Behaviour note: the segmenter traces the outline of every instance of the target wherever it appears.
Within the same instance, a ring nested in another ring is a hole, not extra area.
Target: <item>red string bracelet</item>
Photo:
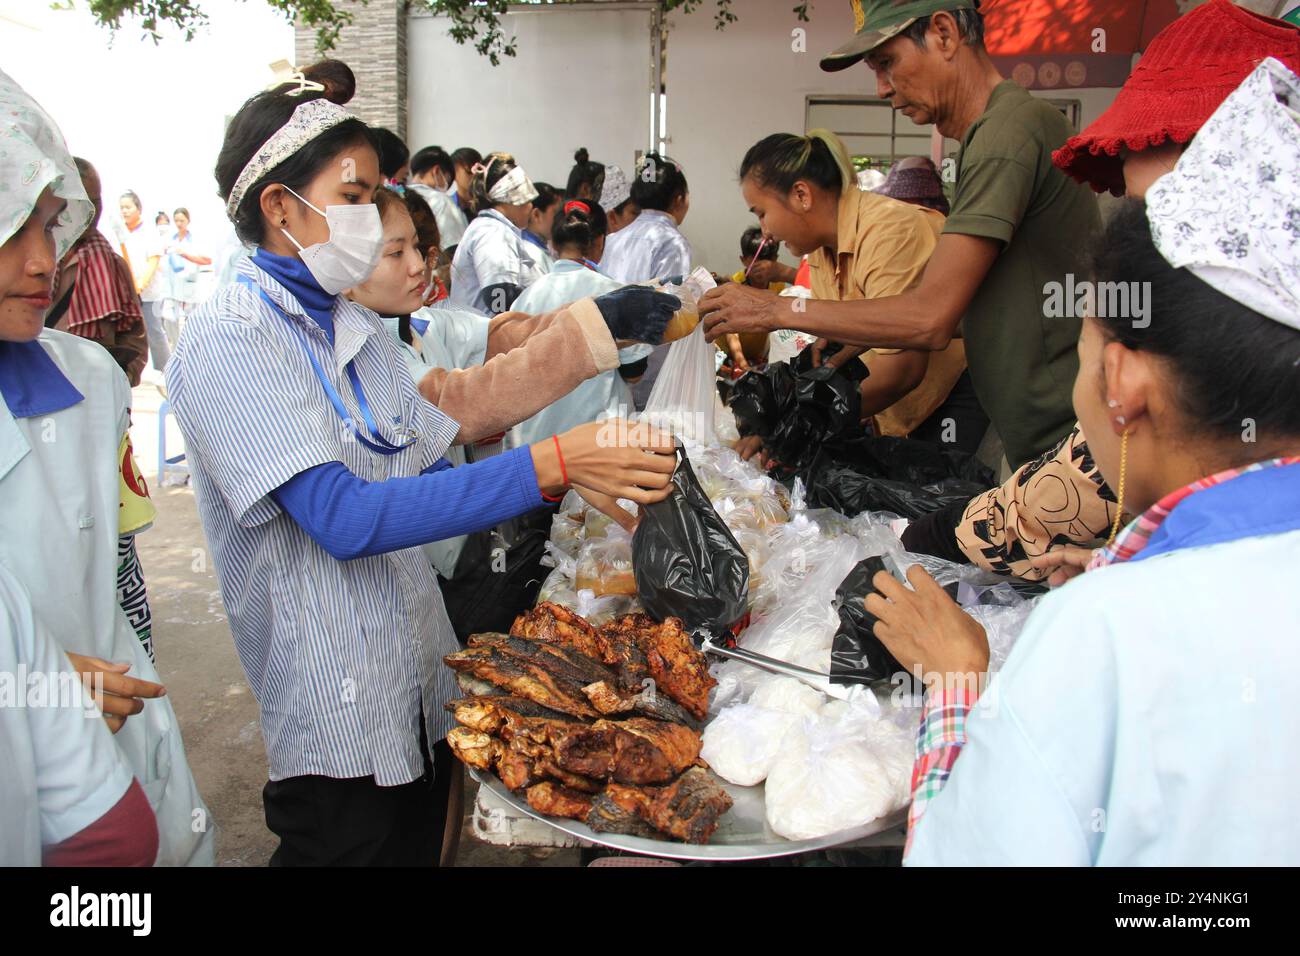
[[[569,484],[566,467],[558,437],[558,435],[553,435],[553,439],[555,446],[559,463],[563,485],[567,487]]]

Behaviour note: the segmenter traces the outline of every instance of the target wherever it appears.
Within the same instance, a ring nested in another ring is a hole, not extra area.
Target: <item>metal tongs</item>
[[[835,699],[846,700],[851,696],[848,687],[832,683],[831,675],[744,649],[739,647],[733,648],[724,647],[713,643],[707,634],[700,632],[696,636],[700,643],[700,650],[706,654],[711,653],[747,664],[766,671],[794,678]]]

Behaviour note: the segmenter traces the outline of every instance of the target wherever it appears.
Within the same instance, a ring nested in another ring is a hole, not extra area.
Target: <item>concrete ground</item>
[[[260,792],[267,779],[267,765],[256,705],[238,661],[190,486],[165,486],[157,480],[158,412],[162,396],[153,384],[143,384],[134,391],[133,444],[159,514],[153,527],[137,540],[152,609],[157,666],[179,719],[192,772],[217,824],[216,857],[220,866],[265,866],[277,841],[265,827]],[[477,840],[467,829],[476,785],[467,781],[465,829],[456,861],[457,866],[536,866],[577,865],[578,851],[495,847]],[[170,457],[184,449],[174,419],[168,418],[166,448]]]

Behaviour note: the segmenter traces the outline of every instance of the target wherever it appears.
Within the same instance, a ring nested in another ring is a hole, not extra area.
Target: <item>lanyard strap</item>
[[[274,300],[259,286],[246,276],[241,275],[238,280],[257,289],[259,294],[290,326],[296,334],[298,341],[326,395],[339,417],[351,430],[355,438],[367,448],[379,454],[388,455],[396,454],[415,444],[417,439],[413,437],[400,444],[394,444],[382,436],[369,406],[353,361],[346,364],[345,371],[351,383],[366,427],[370,434],[370,439],[362,434],[343,402],[341,397],[332,385],[311,349],[303,332]]]

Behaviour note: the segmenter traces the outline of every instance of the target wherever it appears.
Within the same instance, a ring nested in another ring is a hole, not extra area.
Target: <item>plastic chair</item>
[[[166,456],[166,420],[171,411],[169,402],[164,399],[158,410],[158,464],[156,482],[161,486],[168,469],[188,474],[189,470],[184,453],[170,458]]]

